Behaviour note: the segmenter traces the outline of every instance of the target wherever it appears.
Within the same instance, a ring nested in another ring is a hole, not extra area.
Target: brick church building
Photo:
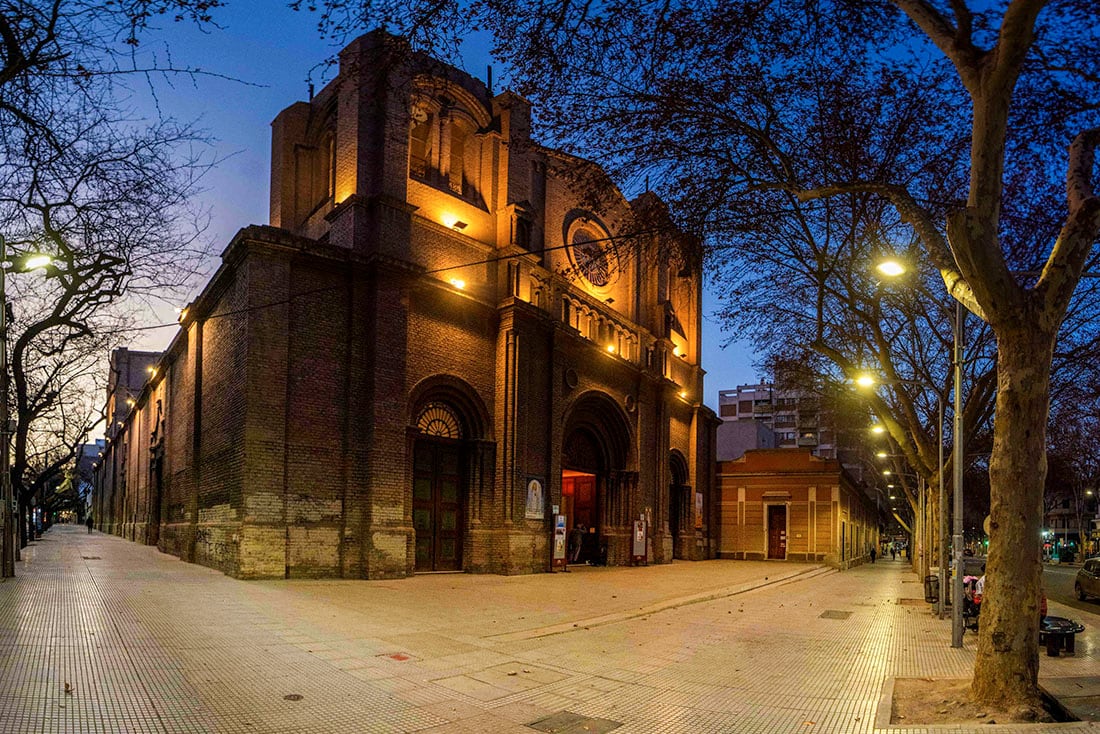
[[[399,41],[375,31],[343,49],[338,76],[312,99],[289,106],[273,121],[270,226],[247,226],[226,247],[219,270],[181,316],[181,329],[144,381],[110,397],[108,443],[98,467],[93,515],[99,528],[242,578],[321,577],[386,578],[442,569],[511,574],[550,570],[556,513],[585,530],[580,557],[624,565],[636,550],[634,520],[645,518],[645,561],[713,558],[716,546],[715,414],[702,405],[703,372],[700,365],[701,261],[699,243],[677,231],[655,195],[626,200],[595,166],[532,141],[529,103],[511,92],[497,94],[463,72],[400,49]]]

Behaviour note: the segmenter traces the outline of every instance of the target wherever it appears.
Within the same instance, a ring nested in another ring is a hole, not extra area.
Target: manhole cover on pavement
[[[87,560],[100,560],[101,558],[102,557],[94,556],[82,556],[82,559]]]
[[[288,701],[299,701],[303,699],[303,695],[299,694],[286,694],[283,698]]]
[[[828,619],[845,620],[851,616],[852,612],[849,611],[833,610],[827,610],[818,616],[821,618]]]
[[[558,734],[604,734],[620,727],[622,723],[609,720],[584,716],[567,711],[563,711],[533,722],[526,726],[537,731]]]

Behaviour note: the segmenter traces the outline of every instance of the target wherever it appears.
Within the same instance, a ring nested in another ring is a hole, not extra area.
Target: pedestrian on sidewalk
[[[875,547],[871,546],[870,553],[871,563],[874,564],[876,560],[876,555],[877,555]]]
[[[92,533],[93,525],[93,518],[89,513],[86,520],[87,529],[89,534]]]
[[[892,560],[896,560],[897,553],[896,546],[892,545],[890,547],[891,558]]]

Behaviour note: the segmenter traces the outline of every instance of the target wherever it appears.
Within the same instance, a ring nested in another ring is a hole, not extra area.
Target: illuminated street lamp
[[[15,531],[17,526],[14,520],[17,506],[11,481],[9,448],[11,431],[8,401],[9,385],[7,350],[7,318],[5,276],[8,271],[17,272],[46,268],[53,263],[52,258],[36,253],[25,253],[9,260],[5,238],[0,234],[0,502],[3,519],[2,557],[0,561],[0,577],[11,578],[15,576]]]
[[[903,275],[906,271],[905,266],[897,260],[889,259],[878,264],[876,268],[880,273],[888,277],[897,277]]]
[[[954,420],[953,425],[954,444],[953,449],[953,512],[954,516],[952,539],[954,566],[952,618],[952,648],[963,648],[963,629],[962,606],[963,582],[961,570],[963,551],[963,465],[964,460],[962,383],[963,349],[965,314],[961,302],[956,301],[956,308],[953,337]],[[895,260],[886,260],[875,266],[879,273],[888,277],[899,277],[907,271],[904,265]],[[940,444],[940,463],[941,533],[945,533],[942,510],[944,499],[942,465],[942,438]],[[943,406],[941,401],[940,408],[940,431],[943,425]],[[943,587],[943,568],[945,564],[941,563],[941,591]]]

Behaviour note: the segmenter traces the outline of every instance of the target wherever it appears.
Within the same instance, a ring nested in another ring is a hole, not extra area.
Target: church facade
[[[596,166],[532,141],[530,103],[510,92],[496,94],[465,73],[403,50],[397,40],[378,32],[361,37],[341,53],[339,75],[313,98],[286,108],[273,122],[270,225],[243,228],[223,252],[221,268],[181,316],[181,329],[140,390],[114,399],[107,447],[98,466],[93,514],[100,528],[241,578],[323,577],[388,578],[441,570],[513,574],[551,570],[556,525],[583,529],[578,559],[615,564],[713,558],[718,552],[714,413],[702,405],[700,245],[674,227],[660,201],[650,193],[628,201]]]

